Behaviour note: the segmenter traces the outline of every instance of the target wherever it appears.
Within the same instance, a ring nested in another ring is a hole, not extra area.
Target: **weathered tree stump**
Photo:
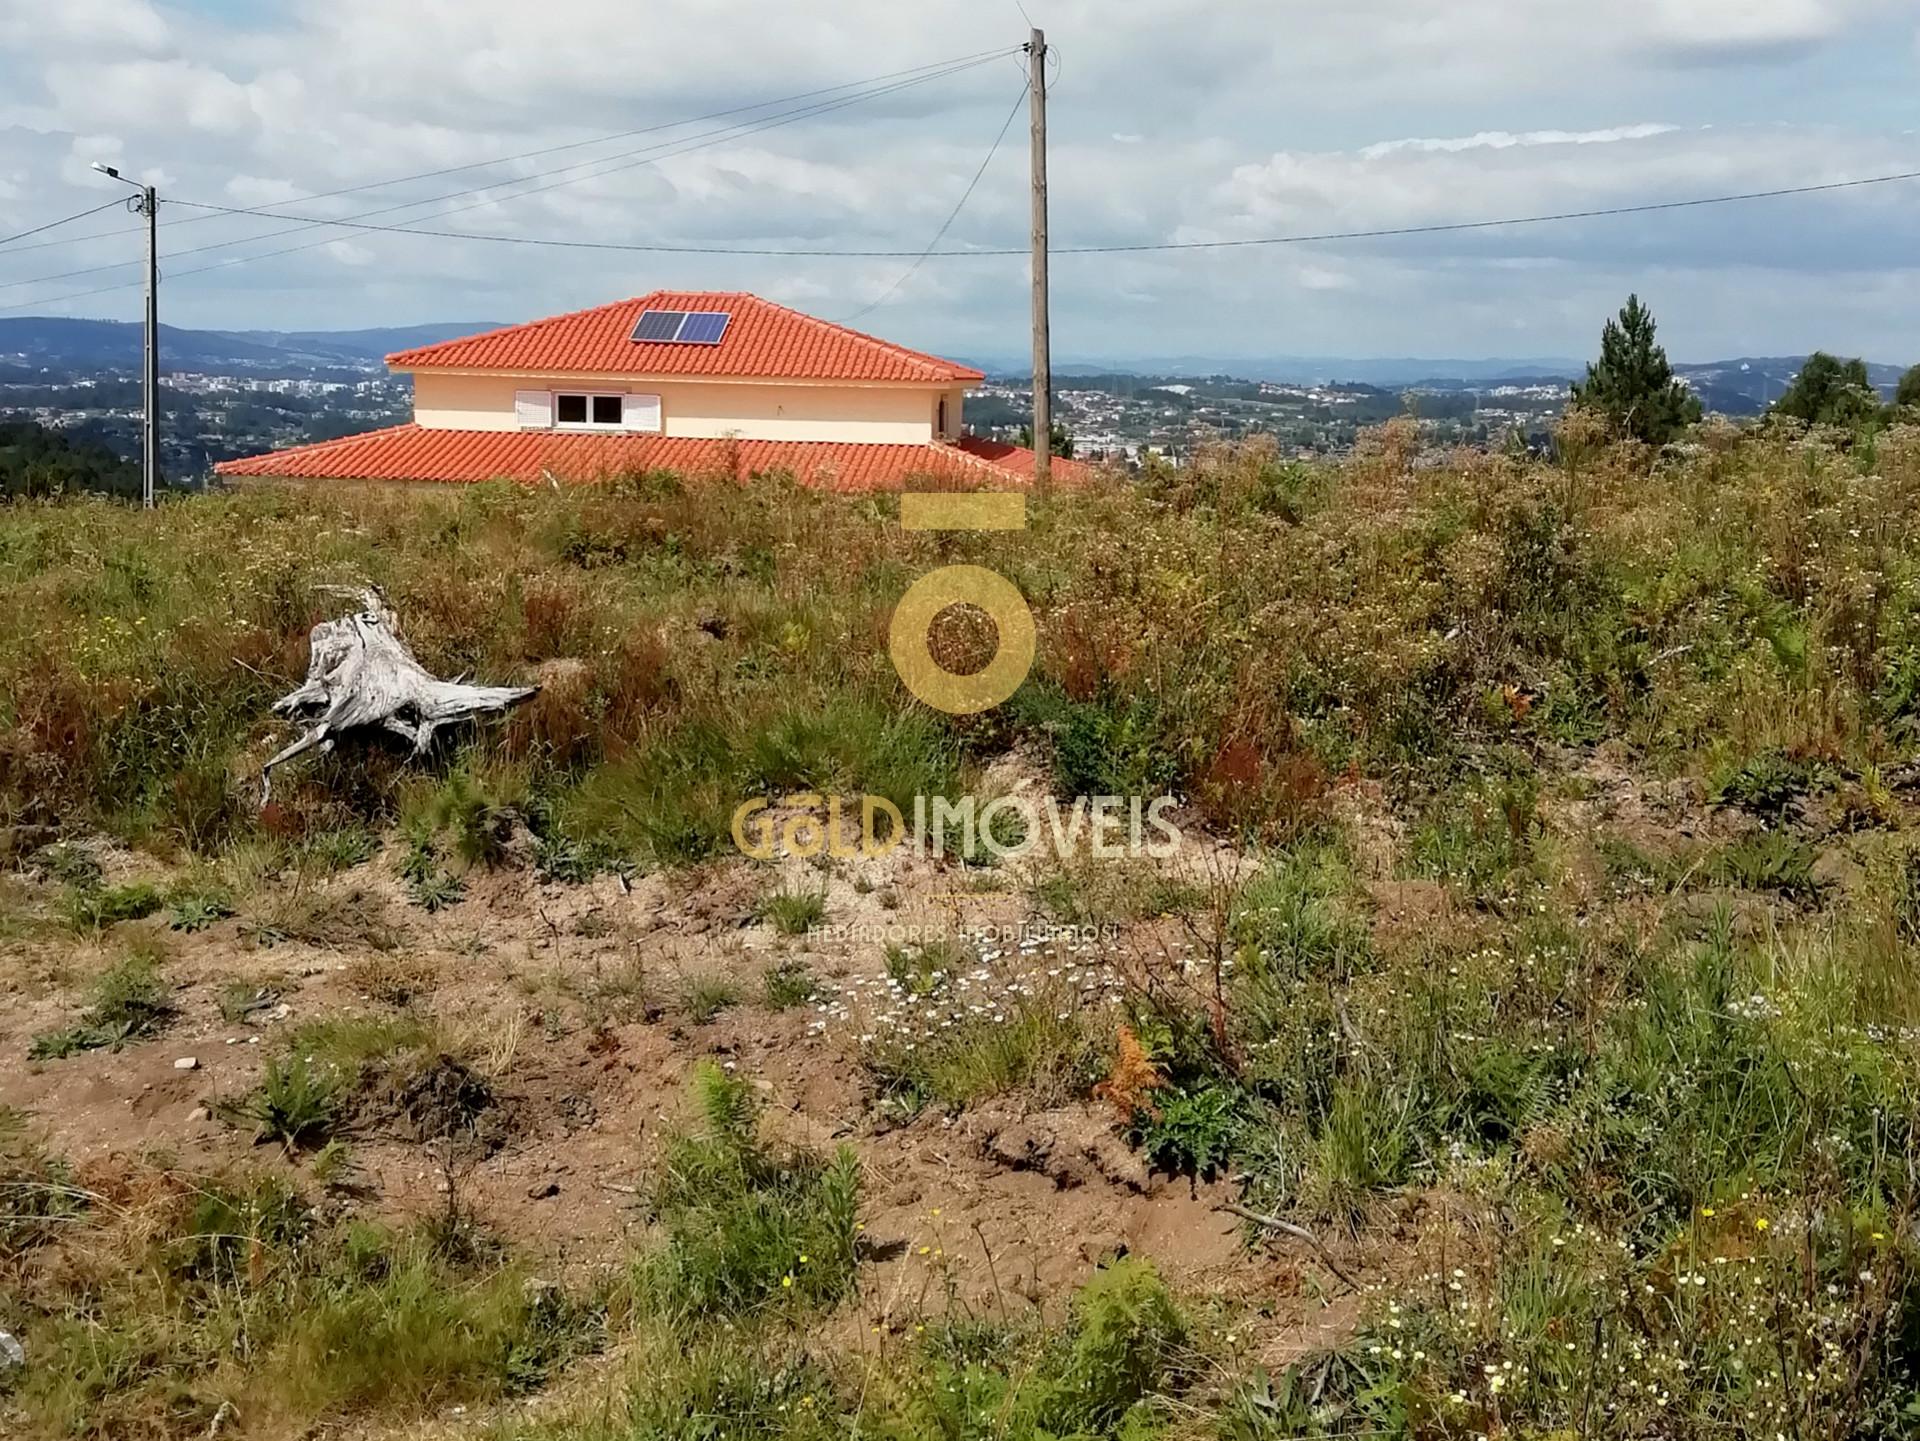
[[[319,623],[311,630],[309,667],[305,683],[273,704],[275,714],[310,725],[306,732],[271,757],[262,769],[262,806],[271,799],[271,770],[309,751],[329,752],[344,733],[377,727],[409,740],[417,757],[426,751],[438,728],[488,713],[499,713],[537,693],[538,686],[481,686],[436,679],[417,661],[399,631],[397,618],[376,586],[342,591],[360,598],[363,608],[338,619]]]

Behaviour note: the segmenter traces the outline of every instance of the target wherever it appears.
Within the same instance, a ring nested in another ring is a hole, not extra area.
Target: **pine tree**
[[[1616,320],[1609,320],[1603,329],[1600,358],[1588,366],[1585,380],[1572,385],[1572,403],[1605,417],[1615,435],[1631,437],[1654,445],[1665,444],[1701,417],[1701,407],[1697,398],[1674,376],[1664,348],[1655,343],[1656,321],[1636,295],[1631,295]]]

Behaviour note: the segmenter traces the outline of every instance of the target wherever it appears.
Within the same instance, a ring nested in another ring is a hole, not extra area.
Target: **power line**
[[[308,195],[282,203],[293,204],[350,194],[532,159],[763,109],[767,109],[841,91],[858,89],[928,72],[923,78],[934,79],[1001,58],[1019,47],[1002,47],[934,62],[755,103],[735,106],[680,120],[663,122],[584,140],[563,143],[492,159],[441,168],[390,180],[372,182]]]
[[[1471,221],[1222,240],[1053,247],[1053,255],[1077,255],[1182,252],[1401,237],[1523,226],[1704,207],[1827,192],[1920,179],[1920,170],[1854,179],[1696,198]],[[480,242],[595,251],[789,258],[845,258],[950,259],[1025,256],[1026,248],[1004,247],[918,252],[903,250],[810,250],[764,247],[727,247],[572,240],[543,237],[509,236],[332,221],[314,223],[366,230]],[[60,296],[0,306],[1,311],[56,303],[131,287],[118,283]],[[311,247],[301,246],[180,273],[177,278]]]
[[[390,187],[443,176],[502,165],[629,138],[776,106],[919,74],[925,71],[943,71],[950,66],[964,66],[970,69],[973,62],[987,63],[1018,52],[1019,47],[1012,46],[955,57],[848,82],[745,105],[732,107],[678,120],[665,122],[577,141],[372,182],[299,196],[281,203],[291,205]],[[109,238],[136,233],[135,228],[91,233],[61,241],[44,242],[40,245],[20,247],[19,253],[55,245],[83,243],[94,239]],[[211,213],[170,221],[171,226],[198,224],[220,217]],[[432,200],[421,200],[415,204],[429,204]],[[474,193],[470,190],[453,193],[462,194]],[[269,236],[257,236],[251,238],[264,239]],[[926,78],[942,78],[936,74]],[[70,275],[84,272],[66,272]]]
[[[603,164],[606,168],[536,186],[510,195],[492,196],[471,205],[453,207],[440,215],[451,215],[601,177],[667,159],[832,112],[984,65],[989,60],[970,60],[941,71],[748,122],[563,167],[549,175]],[[325,218],[296,216],[262,207],[232,207],[181,200],[183,205],[221,214],[296,220],[299,224],[287,230],[176,252],[176,257],[318,227],[332,227],[405,233],[406,227],[361,224],[358,217]],[[537,174],[445,194],[388,208],[411,208],[544,178]]]
[[[70,215],[0,239],[0,246],[8,245],[14,241],[54,229],[112,208],[120,207],[126,203],[123,199],[117,197],[90,209]]]
[[[1338,240],[1383,238],[1529,225],[1657,212],[1794,196],[1920,179],[1920,170],[1871,177],[1670,201],[1651,202],[1505,218],[1311,234],[1204,241],[1054,247],[1053,254],[1098,254],[1182,251],[1313,243]],[[944,254],[977,254],[993,252],[956,251]],[[1004,250],[1000,254],[1024,254],[1022,250]]]
[[[965,206],[988,168],[1022,104],[1028,98],[1025,86],[1015,94],[1014,102],[982,161],[956,203],[925,248],[885,291],[868,304],[838,323],[849,324],[864,317],[891,297],[935,250]]]
[[[932,67],[918,67],[911,77],[844,96],[690,136],[655,143],[636,150],[589,159],[546,172],[550,175],[602,166],[606,167],[510,194],[490,195],[474,203],[440,212],[440,216],[457,214],[666,159],[852,106],[979,67],[1001,57],[1002,52],[991,52],[983,58],[969,57]],[[292,220],[297,223],[278,230],[192,247],[170,253],[170,259],[243,245],[329,227],[369,230],[401,229],[364,224],[365,218],[427,206],[541,179],[540,173],[385,206],[353,216],[333,218],[307,217],[262,207],[223,206],[182,200],[170,202],[209,213],[194,219],[213,219],[228,215]],[[0,289],[21,287],[121,269],[132,262],[115,262],[1,283]],[[262,259],[310,248],[302,245],[242,258],[231,263]],[[751,108],[764,109],[769,102]],[[676,126],[696,122],[672,122]],[[201,273],[198,269],[179,274]]]
[[[1478,220],[1222,240],[1055,246],[1051,254],[1099,254],[1190,251],[1397,237],[1531,225],[1703,207],[1840,190],[1917,179],[1920,170],[1850,180],[1696,198]],[[898,249],[811,249],[705,246],[642,242],[587,241],[544,237],[496,235],[336,220],[321,223],[351,229],[493,243],[602,251],[791,258],[914,258],[922,252]],[[1025,246],[926,251],[928,259],[1025,256]]]

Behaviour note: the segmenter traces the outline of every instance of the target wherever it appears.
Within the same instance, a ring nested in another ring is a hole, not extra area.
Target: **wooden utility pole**
[[[143,506],[150,509],[154,506],[160,462],[158,414],[160,399],[158,374],[159,346],[157,296],[158,279],[157,260],[157,198],[155,186],[144,186],[140,199],[140,211],[146,219],[147,232],[144,364],[143,369],[145,400],[143,432]]]
[[[1046,46],[1042,29],[1032,28],[1029,43],[1031,160],[1032,378],[1032,422],[1035,490],[1043,493],[1051,484],[1051,396],[1048,273],[1047,151],[1046,128]]]

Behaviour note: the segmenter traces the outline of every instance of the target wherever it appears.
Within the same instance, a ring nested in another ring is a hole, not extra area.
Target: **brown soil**
[[[294,1170],[342,1210],[396,1219],[441,1214],[451,1201],[558,1275],[618,1265],[646,1229],[641,1200],[661,1135],[682,1118],[688,1072],[702,1058],[754,1079],[769,1103],[769,1124],[789,1140],[854,1147],[864,1167],[866,1270],[858,1323],[888,1328],[935,1305],[1055,1310],[1102,1260],[1145,1255],[1181,1286],[1291,1298],[1271,1318],[1274,1334],[1316,1335],[1335,1316],[1299,1285],[1314,1259],[1246,1248],[1241,1221],[1217,1209],[1229,1186],[1150,1174],[1117,1133],[1110,1107],[1078,1106],[1036,1111],[1009,1097],[954,1117],[927,1111],[903,1126],[880,1119],[853,1057],[884,978],[887,936],[1017,925],[1032,919],[1017,889],[979,889],[978,876],[899,853],[822,870],[804,861],[719,863],[682,878],[551,886],[518,867],[470,873],[462,900],[434,915],[408,904],[387,856],[329,880],[304,899],[298,938],[267,938],[243,915],[191,936],[168,932],[160,918],[124,924],[97,941],[50,934],[15,949],[5,971],[0,1054],[23,1058],[35,1033],[71,1023],[91,976],[143,931],[165,947],[176,1017],[160,1036],[120,1048],[0,1067],[0,1104],[31,1112],[50,1146],[89,1170],[250,1164]],[[348,1174],[317,1188],[306,1157],[261,1144],[220,1106],[251,1090],[290,1026],[344,1015],[422,1017],[447,1051],[373,1074],[352,1112]],[[755,900],[774,885],[826,889],[828,922],[850,930],[788,939],[753,921]],[[764,971],[797,956],[825,983],[820,1003],[776,1012],[760,1001]],[[1095,969],[1094,955],[995,943],[995,985],[1022,966]],[[728,980],[741,1000],[702,1025],[681,1004],[692,982]],[[1111,943],[1137,955],[1169,944],[1138,935]],[[1326,1295],[1347,1289],[1322,1275]]]

